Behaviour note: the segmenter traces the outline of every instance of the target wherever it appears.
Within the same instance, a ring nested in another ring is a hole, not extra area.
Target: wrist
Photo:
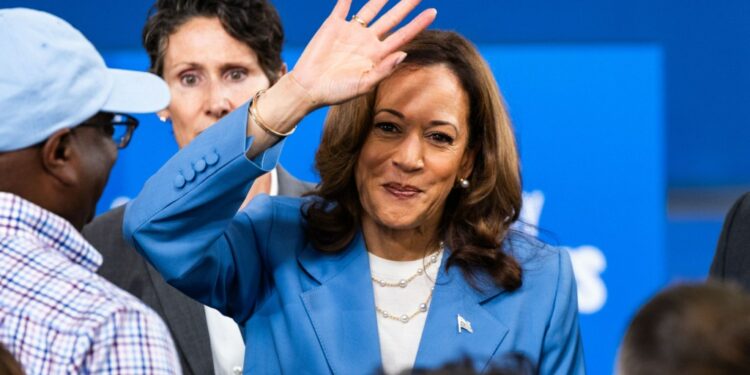
[[[318,104],[299,83],[294,80],[289,73],[282,77],[271,87],[263,94],[261,99],[255,104],[257,112],[263,119],[267,126],[281,133],[285,133],[289,131],[305,116],[317,108]]]

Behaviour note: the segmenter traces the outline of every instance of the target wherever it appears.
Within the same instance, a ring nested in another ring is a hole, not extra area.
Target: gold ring
[[[367,28],[368,24],[362,19],[355,14],[356,15],[353,15],[351,20],[358,23],[362,26],[366,28]]]

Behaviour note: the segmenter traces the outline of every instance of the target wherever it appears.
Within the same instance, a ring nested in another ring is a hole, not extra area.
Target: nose
[[[216,120],[221,118],[233,110],[235,106],[231,101],[226,87],[220,83],[213,82],[210,86],[209,91],[208,101],[206,104],[206,114]]]
[[[424,167],[422,138],[418,134],[414,133],[407,135],[394,151],[392,162],[397,168],[405,172],[415,172],[420,170]]]

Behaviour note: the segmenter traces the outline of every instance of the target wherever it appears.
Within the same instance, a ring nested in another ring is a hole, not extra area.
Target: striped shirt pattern
[[[15,195],[0,192],[0,340],[22,365],[27,374],[177,374],[181,373],[173,342],[163,322],[155,313],[135,298],[95,274],[103,258],[79,233],[70,223],[56,215]]]

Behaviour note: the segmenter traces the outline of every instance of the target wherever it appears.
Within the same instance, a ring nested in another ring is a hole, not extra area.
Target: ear
[[[41,149],[41,159],[44,170],[55,179],[65,186],[75,185],[78,181],[76,151],[73,144],[73,134],[71,129],[61,129],[52,134],[45,142]]]
[[[282,65],[281,69],[279,71],[278,77],[280,77],[284,75],[288,72],[288,67],[286,63],[284,62]]]
[[[468,148],[465,152],[461,161],[458,178],[462,178],[469,179],[473,171],[474,163],[476,156],[476,151]]]
[[[162,110],[157,112],[157,115],[161,122],[166,122],[171,116],[171,114],[169,110],[168,109],[164,109]]]

